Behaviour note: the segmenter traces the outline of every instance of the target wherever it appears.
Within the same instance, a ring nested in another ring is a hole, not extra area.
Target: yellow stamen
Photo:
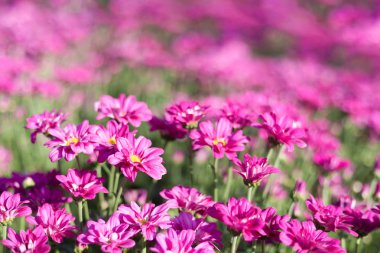
[[[109,139],[108,142],[110,144],[115,145],[116,144],[116,140],[115,137],[113,137]]]
[[[70,146],[73,142],[75,144],[79,142],[79,139],[78,138],[72,137],[73,138],[69,138],[68,141],[67,139],[65,145],[68,146]]]
[[[132,162],[142,163],[141,162],[140,156],[139,158],[137,155],[136,155],[131,155],[130,158]]]
[[[220,143],[224,146],[226,146],[227,143],[225,139],[223,138],[217,138],[215,139],[214,139],[213,143],[214,145],[218,145]]]

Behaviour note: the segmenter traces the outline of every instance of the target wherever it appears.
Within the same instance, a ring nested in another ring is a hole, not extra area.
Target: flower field
[[[380,247],[380,30],[380,1],[376,0],[265,0],[77,0],[3,0],[0,6],[0,252],[29,253],[61,252],[90,253],[101,252],[124,253],[211,253],[215,252],[278,253],[377,253]]]

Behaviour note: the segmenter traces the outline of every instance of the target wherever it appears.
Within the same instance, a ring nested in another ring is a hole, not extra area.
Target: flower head
[[[242,233],[245,240],[250,241],[254,240],[266,234],[263,230],[264,224],[260,216],[261,210],[257,207],[253,205],[246,199],[242,198],[240,199],[230,198],[225,206],[223,203],[216,203],[213,207],[208,210],[208,214],[212,217],[224,223],[228,228],[236,233]]]
[[[242,176],[245,184],[247,185],[251,185],[259,183],[265,178],[274,173],[278,173],[281,171],[274,167],[273,167],[268,164],[267,158],[263,158],[254,156],[251,157],[249,154],[245,154],[243,162],[236,158],[233,161],[238,167],[233,170],[236,173]]]
[[[265,224],[263,230],[265,235],[264,236],[267,240],[276,242],[280,242],[279,236],[282,229],[289,222],[290,218],[288,215],[281,216],[276,213],[276,209],[272,208],[273,207],[269,207],[261,211],[261,218]]]
[[[206,242],[201,243],[195,246],[193,245],[195,240],[195,231],[191,230],[184,230],[177,233],[174,229],[169,229],[166,234],[161,233],[157,235],[156,241],[156,245],[149,249],[153,252],[160,253],[165,253],[169,252],[176,253],[214,253],[215,251],[213,248],[213,246]]]
[[[128,97],[124,94],[120,94],[118,98],[114,98],[110,96],[106,95],[101,97],[99,101],[95,103],[95,109],[98,113],[96,119],[100,120],[106,117],[114,119],[121,123],[126,124],[130,123],[133,127],[139,127],[142,122],[149,121],[152,117],[152,113],[148,107],[146,103],[137,101],[136,97],[132,96],[128,96]]]
[[[227,119],[221,118],[217,123],[215,129],[212,122],[208,121],[200,123],[199,128],[194,130],[190,133],[190,137],[193,141],[193,148],[196,150],[201,148],[205,146],[208,146],[212,148],[214,156],[217,158],[222,158],[225,154],[229,159],[233,159],[236,155],[236,152],[244,151],[244,144],[248,143],[248,139],[244,136],[241,130],[235,131],[237,132],[232,132],[232,125]]]
[[[171,207],[180,208],[185,211],[190,211],[204,215],[208,209],[208,208],[212,207],[215,203],[211,196],[206,195],[198,191],[197,189],[183,186],[176,186],[171,189],[166,189],[160,192],[160,195],[164,198],[168,200],[167,202]]]
[[[316,153],[313,157],[313,162],[317,165],[324,169],[325,171],[330,172],[342,170],[349,167],[350,166],[350,162],[339,157],[333,154],[318,152],[320,153]]]
[[[159,131],[162,137],[163,138],[167,140],[172,140],[181,139],[185,137],[187,133],[187,130],[182,127],[182,125],[181,125],[176,122],[169,121],[166,119],[161,119],[157,117],[153,117],[149,122],[150,126],[151,126],[150,131]]]
[[[140,207],[134,201],[129,205],[120,205],[117,212],[120,214],[120,219],[125,223],[129,225],[137,230],[141,231],[145,239],[150,241],[154,239],[156,232],[157,228],[165,229],[170,227],[170,216],[167,212],[169,206],[165,204],[157,206],[153,205],[155,204],[148,203]]]
[[[126,137],[118,138],[116,146],[118,151],[113,155],[109,156],[108,161],[111,164],[121,169],[124,176],[129,180],[133,182],[135,181],[138,171],[144,172],[154,179],[158,180],[161,179],[164,174],[166,174],[166,170],[162,164],[164,160],[159,156],[164,153],[164,149],[151,147],[151,141],[146,138],[142,136],[135,138],[134,133],[128,133]]]
[[[20,201],[20,194],[13,194],[7,191],[5,191],[1,193],[0,198],[0,224],[7,225],[11,223],[12,223],[13,219],[17,217],[21,217],[25,216],[30,215],[32,211],[30,207],[23,205],[30,202],[28,201]]]
[[[275,113],[271,112],[270,113],[266,113],[259,116],[262,122],[255,125],[258,128],[264,129],[268,135],[269,139],[272,144],[282,144],[286,145],[288,150],[293,151],[295,145],[301,148],[305,148],[307,145],[305,141],[306,137],[305,129],[301,128],[297,123],[286,116],[278,117]]]
[[[82,244],[87,245],[92,244],[96,244],[101,246],[102,251],[106,252],[117,253],[122,253],[122,248],[126,249],[131,248],[135,246],[135,242],[130,238],[135,235],[137,231],[131,228],[126,224],[120,223],[120,218],[118,213],[116,213],[111,216],[107,222],[101,219],[98,220],[98,222],[92,221],[87,221],[87,232],[81,234],[77,237],[77,241]]]
[[[196,128],[199,122],[206,114],[207,107],[201,105],[197,102],[193,101],[183,101],[166,108],[165,118],[169,121],[180,125],[188,129]]]
[[[320,253],[324,252],[335,253],[345,253],[345,251],[340,245],[340,241],[337,239],[330,238],[327,233],[320,230],[316,230],[316,228],[313,223],[314,222],[309,221],[301,222],[297,220],[292,220],[283,228],[284,230],[280,235],[280,239],[282,243],[293,248],[297,253]]]
[[[235,101],[231,99],[232,100],[228,100],[226,104],[222,107],[221,111],[220,116],[227,119],[231,122],[233,128],[236,129],[241,129],[252,125],[256,117],[251,108],[242,103],[238,101]]]
[[[49,134],[54,138],[44,144],[48,147],[53,149],[50,152],[49,157],[52,162],[58,161],[59,159],[63,158],[67,161],[71,161],[80,153],[89,154],[93,153],[95,146],[94,134],[95,134],[97,127],[89,125],[89,121],[85,120],[80,125],[76,126],[72,124],[66,125],[63,129],[59,128],[49,130]]]
[[[59,128],[61,123],[65,121],[68,114],[61,113],[54,111],[50,111],[52,112],[45,111],[44,113],[38,114],[33,115],[27,119],[27,122],[25,128],[32,130],[34,130],[33,131],[30,136],[32,144],[36,142],[37,134],[41,133],[42,134],[48,134],[49,130]]]
[[[97,177],[96,171],[87,170],[81,169],[83,170],[72,169],[74,168],[68,170],[67,176],[61,175],[57,175],[56,178],[67,191],[76,198],[83,199],[94,199],[99,192],[108,193],[108,190],[102,186],[104,179]]]
[[[9,228],[8,235],[8,240],[1,241],[3,245],[9,248],[14,253],[23,253],[27,252],[40,253],[46,253],[50,252],[50,247],[48,244],[48,238],[44,232],[43,227],[37,226],[34,230],[20,231],[20,234],[18,234],[11,228]]]
[[[27,220],[30,224],[37,225],[41,226],[44,230],[46,234],[52,238],[52,240],[58,243],[61,243],[64,237],[75,237],[75,235],[72,231],[76,229],[76,227],[69,224],[75,220],[74,216],[67,212],[65,208],[54,210],[52,205],[48,204],[45,204],[38,208],[38,211],[36,217],[28,217]]]

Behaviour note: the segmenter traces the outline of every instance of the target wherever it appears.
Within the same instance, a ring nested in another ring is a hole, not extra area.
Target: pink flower
[[[121,137],[125,137],[129,133],[129,129],[128,125],[120,124],[113,120],[108,121],[106,127],[100,126],[99,127],[96,132],[96,136],[94,138],[95,142],[98,144],[95,150],[98,151],[98,159],[97,157],[98,162],[102,163],[106,161],[110,155],[114,154],[117,150],[116,145],[116,140]]]
[[[288,215],[281,216],[281,215],[276,214],[276,209],[272,208],[273,207],[269,207],[263,210],[262,209],[261,215],[260,213],[261,218],[265,224],[263,230],[265,235],[265,239],[269,239],[269,241],[280,242],[279,236],[282,229],[289,222],[290,218]]]
[[[342,170],[349,167],[350,166],[350,162],[348,160],[344,160],[333,154],[318,152],[320,153],[316,153],[313,157],[313,162],[317,165],[324,169],[325,171],[330,172]]]
[[[158,180],[161,179],[164,174],[166,174],[166,170],[162,164],[164,160],[160,157],[164,152],[164,150],[160,148],[151,148],[152,142],[145,137],[141,136],[136,139],[133,133],[128,133],[126,137],[122,137],[117,140],[117,152],[113,155],[109,156],[108,161],[111,164],[121,169],[122,172],[127,179],[133,182],[135,181],[138,171],[144,172],[154,179]]]
[[[305,148],[307,145],[305,141],[306,137],[305,129],[299,127],[297,123],[286,116],[278,117],[275,113],[271,112],[270,113],[266,113],[259,116],[262,122],[255,125],[258,128],[264,129],[268,133],[270,143],[275,145],[280,144],[284,144],[289,151],[293,151],[295,145],[301,148]]]
[[[239,101],[235,101],[231,99],[227,101],[225,105],[221,108],[220,116],[227,119],[231,122],[233,128],[236,129],[241,129],[252,125],[256,117],[252,109],[243,103]]]
[[[380,214],[380,204],[378,205],[375,206],[377,207],[372,208],[372,211],[375,213]]]
[[[118,98],[114,98],[107,95],[101,96],[99,101],[95,103],[95,109],[98,113],[96,119],[100,120],[106,117],[114,119],[121,123],[126,124],[130,123],[133,127],[139,127],[141,124],[141,122],[145,122],[150,120],[152,118],[152,114],[146,103],[137,101],[136,97],[132,96],[128,96],[128,97],[124,94],[120,94]]]
[[[82,244],[88,245],[89,244],[96,244],[101,246],[101,250],[105,252],[118,253],[122,253],[121,248],[127,249],[135,246],[135,242],[129,238],[133,237],[136,234],[136,230],[132,229],[126,224],[121,224],[119,214],[116,213],[111,216],[107,222],[101,219],[98,220],[98,222],[92,221],[87,221],[87,232],[81,234],[77,237],[77,241]]]
[[[169,208],[169,206],[165,204],[154,207],[156,206],[154,204],[148,203],[142,206],[142,208],[138,206],[134,201],[129,205],[120,205],[117,212],[120,214],[120,219],[125,223],[129,225],[137,230],[141,231],[141,232],[145,239],[150,241],[153,240],[156,234],[156,230],[159,226],[162,229],[167,229],[170,225],[170,216],[167,212]]]
[[[12,223],[13,219],[17,217],[21,217],[26,216],[31,214],[32,210],[28,206],[24,206],[24,204],[29,203],[29,201],[20,201],[20,194],[13,194],[9,192],[5,191],[1,193],[0,198],[0,224],[4,225],[8,225]]]
[[[163,138],[167,140],[172,140],[181,139],[185,137],[187,133],[187,130],[182,127],[182,125],[178,124],[179,123],[169,121],[165,119],[161,119],[157,117],[153,117],[149,122],[151,126],[150,131],[159,131],[162,137]]]
[[[36,217],[27,217],[27,221],[31,224],[41,226],[44,230],[46,234],[52,238],[52,240],[58,243],[61,243],[64,237],[76,237],[72,230],[76,230],[76,227],[69,224],[75,220],[74,216],[67,212],[65,208],[54,210],[52,205],[48,204],[44,204],[43,206],[39,207]]]
[[[206,114],[207,107],[201,105],[197,102],[193,101],[183,101],[166,108],[165,118],[167,121],[175,123],[180,125],[184,128],[191,129],[197,127],[199,122]]]
[[[72,124],[66,125],[63,129],[59,128],[55,129],[50,129],[49,134],[53,136],[53,139],[45,143],[45,145],[50,148],[54,148],[50,152],[49,157],[52,162],[58,161],[59,159],[63,158],[67,161],[73,160],[77,154],[82,153],[89,155],[89,154],[93,153],[95,146],[94,137],[97,127],[88,125],[90,123],[86,120],[81,124],[77,126]]]
[[[195,238],[195,231],[191,230],[185,230],[181,231],[177,234],[175,230],[169,229],[166,234],[161,233],[157,235],[156,240],[156,245],[149,249],[153,252],[160,253],[165,253],[169,252],[176,253],[215,253],[213,246],[206,242],[201,243],[194,247],[193,246]]]
[[[209,223],[202,219],[196,219],[192,214],[185,212],[180,212],[179,216],[175,217],[172,221],[172,228],[179,232],[185,230],[191,230],[195,231],[195,236],[194,243],[198,244],[203,242],[207,242],[211,244],[211,245],[215,245],[222,246],[222,234],[217,228],[217,223]]]
[[[297,253],[321,253],[325,252],[334,253],[345,253],[346,251],[340,247],[340,241],[337,239],[330,238],[327,233],[320,230],[316,230],[314,224],[310,221],[301,222],[297,220],[292,220],[283,228],[284,230],[280,235],[280,239],[282,243],[293,248]]]
[[[124,199],[127,203],[136,202],[140,205],[144,205],[145,204],[147,200],[148,194],[147,190],[143,189],[127,189],[124,194]]]
[[[61,175],[57,175],[56,177],[59,182],[61,182],[62,187],[66,190],[77,199],[95,199],[97,193],[101,192],[108,193],[108,190],[102,186],[104,179],[99,177],[98,179],[96,171],[86,170],[78,170],[72,168],[68,170],[67,176]]]
[[[353,227],[350,223],[353,220],[349,216],[345,215],[342,208],[331,205],[325,206],[319,199],[318,201],[311,195],[310,199],[306,200],[306,205],[308,209],[312,212],[314,221],[319,227],[323,227],[325,231],[329,232],[331,231],[335,232],[339,230],[345,231],[356,237],[358,234],[350,229]]]
[[[36,142],[37,134],[41,133],[45,135],[47,135],[50,129],[54,129],[59,128],[61,123],[65,121],[68,114],[61,113],[54,111],[50,111],[52,112],[45,111],[44,113],[38,114],[33,115],[27,119],[27,123],[25,127],[25,128],[29,129],[34,130],[30,136],[32,144]]]
[[[278,173],[281,171],[276,168],[269,165],[267,159],[268,158],[264,158],[253,156],[252,157],[248,154],[244,154],[244,160],[242,161],[236,158],[233,161],[238,167],[233,170],[236,173],[242,176],[245,184],[247,185],[251,185],[259,183],[265,178],[274,173]]]
[[[230,198],[227,203],[227,205],[220,203],[216,203],[213,207],[208,210],[208,214],[212,217],[222,222],[231,230],[239,234],[242,233],[245,240],[248,241],[256,240],[266,233],[263,231],[264,223],[260,217],[261,211],[258,207],[253,205],[246,199],[242,198],[240,199]]]
[[[212,198],[212,197],[201,193],[197,189],[188,187],[180,186],[176,186],[171,189],[166,189],[160,192],[160,194],[163,198],[168,200],[167,203],[172,207],[176,208],[180,208],[185,211],[190,211],[204,215],[208,209],[208,208],[212,207],[215,203]]]
[[[243,151],[244,149],[244,144],[248,143],[248,139],[244,136],[241,130],[235,131],[237,132],[232,132],[232,125],[227,119],[221,118],[214,129],[212,122],[208,121],[200,123],[199,128],[194,130],[190,133],[190,137],[193,141],[193,148],[196,150],[201,148],[207,146],[211,147],[213,151],[213,155],[217,158],[222,158],[225,154],[229,159],[233,159],[236,155],[236,152]]]
[[[11,228],[9,228],[8,235],[9,240],[1,240],[2,244],[10,249],[14,253],[23,253],[27,252],[40,253],[46,253],[50,252],[50,247],[48,244],[48,237],[46,236],[42,227],[38,226],[33,230],[30,229],[26,231],[20,231],[20,234],[16,234],[16,232]]]

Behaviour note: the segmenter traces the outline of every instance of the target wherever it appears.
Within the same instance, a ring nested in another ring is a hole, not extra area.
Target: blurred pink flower
[[[68,170],[67,176],[61,175],[57,175],[56,177],[59,182],[61,182],[62,187],[71,194],[74,198],[79,199],[86,199],[88,200],[95,199],[97,193],[101,192],[108,193],[108,190],[102,186],[104,179],[102,178],[98,178],[96,171],[87,170],[81,169],[83,170],[72,169],[74,168]]]
[[[141,122],[149,121],[152,117],[152,113],[148,107],[146,103],[137,101],[136,97],[132,96],[125,96],[124,94],[120,94],[118,98],[114,98],[110,96],[106,95],[102,96],[99,101],[95,103],[95,109],[98,113],[96,119],[100,120],[106,117],[114,119],[121,123],[126,124],[130,123],[133,127],[139,127],[141,124]]]
[[[141,206],[145,204],[147,201],[147,197],[148,193],[147,190],[143,189],[127,189],[124,193],[124,198],[125,200],[129,205],[131,202],[135,202]]]
[[[331,172],[338,171],[348,168],[351,164],[349,160],[345,160],[333,154],[319,152],[313,155],[313,162],[327,172]]]
[[[180,125],[185,128],[190,129],[197,128],[198,124],[201,119],[205,117],[207,109],[207,107],[201,105],[195,101],[183,101],[166,108],[165,117],[166,120]]]
[[[22,231],[18,234],[11,228],[9,228],[8,235],[8,240],[3,240],[1,241],[4,246],[9,248],[13,253],[22,253],[26,252],[41,253],[46,253],[50,252],[50,247],[48,243],[48,237],[46,236],[42,227],[39,226],[32,230],[30,228],[26,231]]]
[[[11,224],[14,218],[19,217],[23,217],[31,214],[32,211],[30,207],[26,206],[25,204],[29,203],[29,201],[21,201],[20,198],[20,194],[13,194],[7,191],[5,191],[1,193],[0,198],[0,224],[7,226],[7,225]]]

